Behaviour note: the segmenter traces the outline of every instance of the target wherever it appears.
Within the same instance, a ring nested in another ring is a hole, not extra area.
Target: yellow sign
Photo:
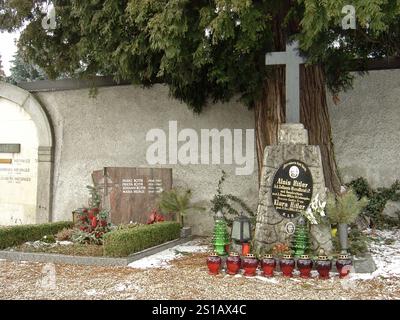
[[[0,159],[0,164],[12,164],[12,159]]]

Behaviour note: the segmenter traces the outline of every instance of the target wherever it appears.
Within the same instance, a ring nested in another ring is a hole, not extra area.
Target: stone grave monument
[[[107,167],[102,170],[94,171],[92,177],[95,185],[102,195],[102,208],[110,210],[110,219],[112,223],[117,224],[128,223],[133,222],[146,223],[151,211],[156,208],[157,202],[161,193],[172,189],[172,169],[168,168],[138,168],[116,167]],[[172,215],[167,215],[165,220],[173,220],[176,218]]]
[[[286,47],[286,52],[279,53],[277,52],[266,55],[266,65],[286,64],[286,123],[280,126],[278,134],[278,144],[265,147],[262,169],[254,244],[256,252],[260,253],[270,250],[276,243],[284,243],[289,244],[301,212],[307,209],[312,199],[318,195],[320,200],[326,199],[326,190],[319,146],[308,145],[308,132],[300,122],[299,95],[299,68],[303,60],[297,53],[298,43],[294,42]],[[328,254],[332,249],[331,235],[329,225],[317,224],[319,225],[311,225],[311,234],[312,248],[315,250],[324,249]]]

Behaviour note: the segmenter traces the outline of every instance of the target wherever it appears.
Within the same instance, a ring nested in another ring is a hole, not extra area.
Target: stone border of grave
[[[24,261],[46,263],[71,264],[78,265],[109,266],[126,266],[135,261],[160,252],[192,240],[191,229],[190,227],[185,227],[181,229],[181,237],[177,239],[155,246],[146,249],[123,258],[103,257],[79,256],[66,255],[49,253],[38,253],[15,251],[10,251],[0,250],[0,259],[3,259],[13,261]]]
[[[37,253],[14,251],[8,251],[0,250],[0,259],[3,259],[13,261],[24,261],[46,263],[68,264],[81,265],[106,266],[126,266],[135,261],[173,247],[189,241],[193,238],[190,236],[177,239],[149,248],[133,254],[125,258],[100,257],[82,256],[76,256],[47,253]]]

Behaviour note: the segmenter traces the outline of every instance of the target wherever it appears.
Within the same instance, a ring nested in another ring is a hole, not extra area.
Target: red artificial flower
[[[152,224],[157,222],[161,222],[165,220],[163,215],[159,213],[158,213],[156,209],[152,209],[154,210],[151,212],[149,217],[147,221],[147,224]]]
[[[92,227],[95,228],[96,228],[97,224],[97,218],[95,217],[93,217],[91,221],[92,221],[91,224]]]

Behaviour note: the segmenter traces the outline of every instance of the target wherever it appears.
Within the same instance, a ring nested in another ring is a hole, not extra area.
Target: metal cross
[[[111,179],[108,175],[107,171],[107,167],[103,168],[103,176],[100,180],[98,184],[99,189],[102,194],[102,207],[109,210],[110,208],[110,200],[108,196],[114,185]]]
[[[286,52],[277,52],[267,53],[265,61],[266,65],[277,65],[286,64],[286,69],[286,123],[300,123],[300,65],[306,61],[298,54],[298,41],[294,41],[290,44],[286,44]]]

